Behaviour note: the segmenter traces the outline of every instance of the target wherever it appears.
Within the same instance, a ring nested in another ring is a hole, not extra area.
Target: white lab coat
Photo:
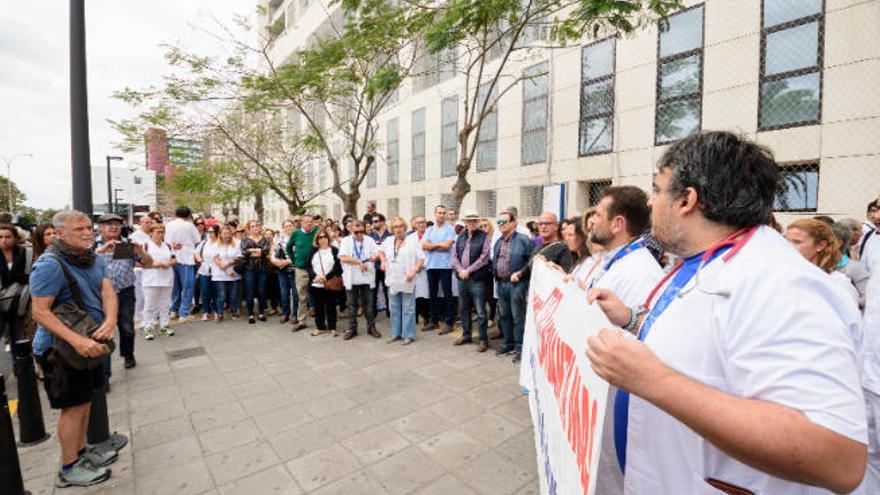
[[[429,298],[429,289],[427,276],[427,272],[423,266],[423,270],[417,274],[414,281],[415,283],[415,298]],[[420,258],[426,257],[424,251],[422,248],[422,243],[417,232],[414,232],[409,235],[410,240],[414,240],[418,250]]]
[[[853,338],[859,331],[860,316],[846,293],[822,271],[805,260],[774,230],[761,226],[740,252],[725,263],[721,256],[701,270],[701,286],[674,300],[655,321],[644,343],[667,365],[693,379],[731,395],[777,403],[803,412],[811,421],[864,444],[867,439],[864,399],[859,384],[859,372]],[[634,394],[630,400],[625,488],[627,494],[685,493],[718,495],[718,491],[703,480],[713,478],[763,494],[828,494],[827,490],[782,480],[749,467],[725,454],[677,420]],[[728,297],[705,293],[720,290],[730,291]],[[695,284],[692,279],[684,291]]]

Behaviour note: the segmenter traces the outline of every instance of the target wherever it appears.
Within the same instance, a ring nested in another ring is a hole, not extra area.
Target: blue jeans
[[[392,337],[402,336],[403,338],[414,339],[416,330],[415,301],[414,293],[397,292],[389,294],[389,304],[391,331]]]
[[[254,316],[254,298],[258,299],[258,308],[260,316],[264,314],[266,307],[265,290],[268,274],[266,270],[252,269],[249,268],[244,271],[243,275],[245,298],[245,302],[248,316]]]
[[[427,272],[429,287],[429,294],[431,302],[431,319],[432,323],[438,323],[442,315],[444,322],[451,327],[454,323],[455,317],[455,309],[452,288],[452,268],[448,269],[428,269]],[[442,299],[437,296],[441,283],[444,295]]]
[[[517,353],[522,353],[522,348],[526,308],[526,301],[528,290],[528,283],[522,281],[515,284],[511,282],[498,280],[496,284],[498,295],[498,307],[500,319],[499,323],[505,339],[505,348],[515,349]]]
[[[278,274],[280,293],[280,302],[282,313],[285,317],[290,318],[292,313],[294,319],[298,318],[298,313],[299,297],[295,282],[295,273],[284,273],[282,272]],[[291,309],[291,300],[292,302],[292,312]],[[291,292],[293,297],[291,298]]]
[[[181,318],[189,315],[193,300],[195,277],[195,265],[175,264],[173,267],[174,276],[172,292],[172,302],[171,311],[178,313]]]
[[[134,323],[135,299],[134,286],[129,288],[123,289],[117,293],[118,302],[117,319],[117,325],[119,332],[119,347],[120,355],[124,357],[134,357],[134,351],[135,334]]]
[[[211,276],[198,275],[200,298],[200,306],[203,314],[209,314],[214,306],[214,298]]]
[[[476,320],[478,328],[479,338],[481,342],[489,343],[488,334],[486,304],[487,285],[483,280],[477,281],[469,279],[465,280],[459,280],[459,300],[461,320],[463,331],[462,338],[467,340],[472,338],[472,333],[471,310],[475,308],[477,316]]]
[[[229,301],[232,315],[237,317],[239,308],[237,304],[237,296],[238,281],[214,281],[213,284],[216,305],[215,309],[218,315],[223,315],[226,301]]]

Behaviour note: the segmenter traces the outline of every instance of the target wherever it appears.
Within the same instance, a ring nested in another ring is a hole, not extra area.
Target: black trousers
[[[336,291],[331,291],[323,288],[311,287],[309,289],[313,300],[315,312],[315,323],[318,330],[326,331],[329,330],[336,330],[337,320],[336,304],[338,295]]]
[[[369,285],[354,285],[347,292],[349,327],[349,332],[357,333],[357,308],[363,308],[367,323],[368,330],[375,328],[375,317],[373,301],[371,301],[372,291]]]

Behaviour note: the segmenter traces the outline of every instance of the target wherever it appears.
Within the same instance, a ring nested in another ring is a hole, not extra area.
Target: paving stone
[[[484,412],[484,407],[460,395],[453,395],[453,396],[443,400],[429,407],[429,409],[446,419],[455,423],[461,423],[470,419]]]
[[[416,443],[430,437],[434,436],[451,427],[453,424],[430,410],[419,410],[404,417],[392,422],[392,428],[406,438],[411,442]]]
[[[314,418],[309,412],[304,404],[296,404],[268,412],[255,417],[254,419],[261,432],[268,437],[294,427],[311,422]]]
[[[286,463],[286,467],[294,477],[301,488],[308,492],[360,469],[360,465],[355,457],[339,444],[335,444],[311,454]]]
[[[483,443],[479,442],[460,432],[453,429],[434,436],[419,443],[419,447],[436,461],[451,470],[472,461],[489,450]]]
[[[457,475],[468,484],[484,495],[502,495],[511,494],[530,481],[534,476],[534,470],[527,470],[507,461],[507,459],[496,453],[490,452],[479,456],[456,470]]]
[[[245,398],[240,401],[250,415],[255,416],[282,408],[298,402],[290,394],[283,390],[277,389],[266,393],[264,393]]]
[[[224,403],[235,401],[235,397],[230,393],[226,387],[218,387],[204,390],[184,396],[184,405],[188,412],[194,412],[215,407]]]
[[[332,394],[320,397],[306,403],[307,410],[314,416],[318,418],[326,417],[334,414],[348,410],[357,406],[357,403],[349,398],[343,393],[338,392]]]
[[[283,466],[279,465],[243,478],[229,485],[220,488],[220,492],[224,495],[260,495],[264,494],[285,495],[298,495],[303,493],[299,488],[291,475],[287,472]]]
[[[381,495],[391,495],[380,482],[372,478],[370,474],[365,470],[361,470],[329,484],[317,490],[309,493],[312,495],[349,495],[358,494]]]
[[[446,474],[414,492],[414,495],[447,495],[451,494],[460,495],[477,495],[477,492],[461,481],[455,476],[451,474]]]
[[[230,423],[211,430],[203,432],[198,435],[205,454],[212,454],[221,452],[233,447],[246,444],[255,441],[260,437],[260,433],[252,420],[247,419]]]
[[[175,417],[186,415],[186,409],[181,399],[177,399],[172,401],[132,410],[130,417],[130,424],[132,428],[138,428],[153,423]]]
[[[497,446],[526,428],[519,424],[508,420],[499,415],[489,412],[484,412],[456,427],[456,429],[477,440],[491,447]]]
[[[189,462],[165,467],[160,470],[154,470],[143,472],[139,471],[137,485],[137,495],[199,495],[214,487],[213,480],[204,460],[198,458]]]
[[[294,460],[329,446],[336,442],[340,437],[338,436],[339,430],[337,426],[329,421],[322,419],[270,436],[269,441],[275,451],[283,461]]]
[[[523,394],[513,399],[493,407],[492,411],[503,416],[508,419],[524,426],[531,426],[532,422],[531,417],[531,413],[529,408],[528,397]]]
[[[134,430],[130,439],[133,448],[138,450],[145,449],[150,447],[195,434],[189,419],[185,416],[178,416],[141,427]]]
[[[520,433],[515,435],[510,439],[500,445],[496,450],[498,454],[509,459],[517,466],[525,470],[532,469],[537,473],[537,455],[535,447],[535,437],[532,428],[528,428]]]
[[[220,453],[208,456],[206,462],[216,483],[221,486],[230,483],[278,464],[282,462],[268,444],[262,441],[257,441],[246,445],[234,447]]]
[[[367,471],[384,486],[387,491],[394,495],[409,493],[446,473],[445,468],[418,448],[413,446],[406,449],[390,457],[368,467]]]
[[[137,451],[134,456],[136,474],[141,475],[141,474],[160,470],[185,463],[193,459],[197,459],[202,457],[202,452],[201,447],[197,438],[193,436],[175,440]]]
[[[190,414],[190,419],[195,430],[200,432],[215,428],[222,425],[241,420],[247,417],[247,412],[241,404],[237,402],[229,402],[210,409]]]
[[[346,439],[341,443],[352,452],[362,464],[366,465],[390,456],[406,447],[410,446],[410,442],[388,426],[384,425]]]

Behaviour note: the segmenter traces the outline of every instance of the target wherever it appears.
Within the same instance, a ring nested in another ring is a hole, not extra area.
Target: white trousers
[[[135,308],[134,319],[138,321],[143,320],[144,310],[145,304],[142,283],[143,270],[135,270]]]
[[[878,420],[880,420],[880,396],[868,390],[862,389],[865,396],[868,430],[868,460],[867,467],[864,479],[861,485],[853,494],[867,495],[872,494],[880,494],[880,431],[878,431]]]
[[[157,318],[161,329],[169,325],[171,302],[172,304],[172,286],[166,287],[143,287],[144,301],[143,325],[145,329],[150,329],[154,328]]]

